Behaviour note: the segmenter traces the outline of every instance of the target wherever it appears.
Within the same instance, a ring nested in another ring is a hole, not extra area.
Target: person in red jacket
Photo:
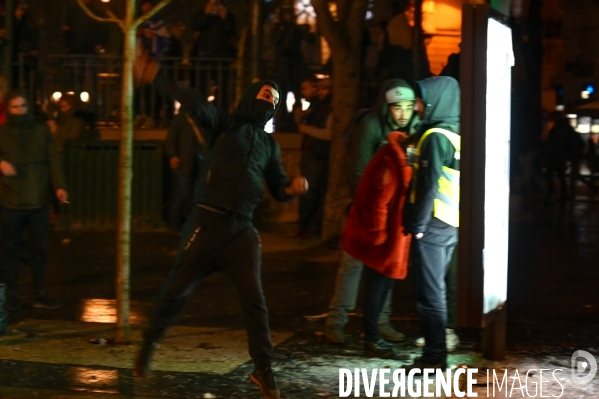
[[[348,253],[365,264],[366,290],[364,309],[365,355],[402,360],[392,345],[382,339],[379,332],[378,320],[387,296],[391,290],[395,279],[402,279],[406,277],[411,236],[405,233],[403,225],[403,213],[413,169],[407,163],[406,154],[401,142],[407,138],[406,134],[399,132],[392,132],[388,137],[388,144],[376,153],[366,168],[358,186],[342,235],[342,247]]]

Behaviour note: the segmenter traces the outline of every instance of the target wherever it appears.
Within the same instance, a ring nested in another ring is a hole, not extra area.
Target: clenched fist
[[[293,178],[291,182],[285,189],[288,195],[292,196],[301,195],[305,194],[308,190],[309,187],[308,182],[305,177],[301,176]]]

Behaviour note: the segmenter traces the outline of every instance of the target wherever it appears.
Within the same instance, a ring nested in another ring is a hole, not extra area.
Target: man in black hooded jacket
[[[202,278],[216,271],[223,271],[232,282],[238,294],[248,335],[249,352],[256,366],[249,379],[259,387],[262,395],[269,399],[279,399],[280,395],[271,367],[273,351],[268,322],[268,315],[261,284],[261,265],[260,238],[251,221],[254,210],[263,195],[262,179],[264,178],[271,194],[277,201],[287,201],[307,191],[307,181],[301,176],[290,181],[282,166],[279,146],[273,138],[262,129],[275,113],[279,104],[279,86],[273,81],[260,81],[249,86],[234,115],[228,115],[203,99],[167,80],[154,63],[150,62],[145,68],[151,70],[140,77],[142,82],[154,81],[181,103],[182,107],[195,121],[206,138],[209,150],[196,193],[196,206],[184,227],[180,249],[150,322],[144,333],[144,343],[135,365],[135,373],[141,377],[147,372],[153,350],[180,313],[186,301]]]
[[[457,244],[459,213],[459,172],[460,138],[459,134],[460,96],[459,82],[450,77],[432,77],[417,82],[421,96],[423,115],[414,137],[416,144],[416,156],[413,165],[413,175],[405,217],[406,231],[413,234],[411,252],[412,270],[418,310],[425,341],[422,357],[407,368],[432,368],[447,369],[446,328],[447,324],[446,285],[445,278],[450,266],[453,252]]]

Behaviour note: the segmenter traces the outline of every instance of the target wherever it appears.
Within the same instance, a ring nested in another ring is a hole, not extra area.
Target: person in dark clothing
[[[201,135],[201,133],[192,118],[185,112],[180,112],[174,119],[169,129],[165,143],[165,150],[172,172],[172,177],[174,186],[170,209],[168,226],[171,230],[180,233],[184,219],[184,207],[193,186],[195,177],[197,177],[199,165],[206,155],[204,145],[199,142],[204,140]]]
[[[87,56],[104,54],[110,37],[109,24],[104,22],[100,22],[88,16],[79,4],[74,4],[71,8],[67,10],[66,20],[63,26],[63,43],[68,54],[71,55],[66,61],[65,67],[71,70],[73,87],[69,89],[76,92],[86,91],[90,93],[91,98],[98,98],[98,92],[97,82],[98,66],[90,62]],[[105,13],[90,0],[82,0],[83,5],[87,7],[93,14],[102,17],[106,17]]]
[[[412,270],[418,311],[425,341],[422,356],[411,365],[406,367],[406,371],[415,368],[447,368],[447,350],[446,339],[447,315],[446,276],[450,267],[453,253],[457,243],[459,208],[460,94],[459,82],[450,77],[435,77],[422,80],[417,82],[421,95],[423,115],[414,137],[417,141],[409,199],[406,209],[405,225],[407,233],[412,233],[413,239],[411,248]]]
[[[194,43],[192,53],[194,56],[204,58],[233,58],[237,56],[236,40],[237,38],[237,30],[236,21],[234,17],[220,0],[208,0],[204,9],[198,10],[193,17],[192,24],[194,35]]]
[[[84,55],[102,54],[109,39],[109,33],[107,24],[91,18],[85,12],[77,3],[67,11],[66,21],[63,27],[63,39],[66,50],[69,54]],[[90,9],[90,11],[96,15],[102,16],[104,14],[94,6],[91,0],[82,0],[83,4]]]
[[[236,20],[234,16],[221,0],[207,0],[205,7],[194,14],[192,21],[192,25],[194,40],[191,53],[192,57],[203,58],[196,68],[196,74],[191,75],[191,86],[205,88],[206,95],[215,95],[214,103],[224,108],[230,108],[230,100],[233,96],[233,77],[232,60],[237,57],[237,48],[238,34]],[[215,91],[208,91],[209,88],[215,88]]]
[[[35,85],[34,76],[37,66],[37,58],[39,54],[39,34],[38,29],[34,23],[26,5],[23,3],[19,3],[16,8],[14,13],[15,17],[12,36],[14,41],[12,59],[15,64],[22,62],[24,64],[20,67],[16,65],[13,69],[13,80],[12,87],[17,87],[30,88],[31,85]]]
[[[0,127],[0,170],[2,174],[0,193],[0,217],[2,228],[4,261],[2,266],[9,293],[10,306],[14,310],[19,310],[19,258],[24,231],[28,229],[31,255],[30,262],[36,297],[32,305],[37,308],[54,309],[61,305],[49,297],[45,289],[45,276],[47,264],[49,217],[49,187],[51,182],[55,190],[55,194],[61,204],[67,202],[68,194],[65,189],[64,179],[52,135],[46,125],[34,121],[25,93],[19,90],[12,90],[6,95],[7,113],[7,122]]]
[[[282,91],[282,96],[285,98],[288,92],[292,92],[295,98],[299,99],[301,95],[300,84],[304,68],[304,58],[302,48],[302,41],[312,42],[312,36],[301,27],[296,24],[294,12],[293,8],[284,7],[280,12],[280,19],[273,27],[271,33],[271,40],[275,48],[275,75],[277,80],[280,84]],[[283,106],[279,111],[276,119],[277,123],[276,129],[279,131],[286,130],[288,131],[293,129],[293,121],[290,115]]]
[[[562,202],[568,200],[568,189],[566,185],[566,172],[568,161],[570,164],[570,198],[574,199],[576,195],[576,185],[579,180],[586,184],[594,193],[597,189],[591,180],[581,179],[580,172],[580,163],[584,154],[585,144],[583,139],[574,129],[570,124],[569,120],[559,112],[554,115],[555,123],[549,132],[547,137],[546,154],[546,172],[547,178],[548,196],[552,196],[555,194],[554,173],[557,174],[560,184],[560,194],[558,200]]]
[[[249,352],[256,366],[249,379],[259,387],[262,395],[269,399],[279,399],[280,395],[271,366],[274,357],[268,322],[268,315],[261,284],[261,267],[260,238],[252,223],[253,213],[263,194],[263,178],[273,197],[279,201],[288,201],[307,191],[307,180],[300,176],[290,180],[283,169],[279,147],[273,137],[264,131],[264,126],[274,115],[279,104],[279,86],[273,81],[259,81],[250,85],[233,115],[229,115],[206,101],[204,96],[196,96],[191,91],[183,90],[160,74],[156,64],[140,58],[136,64],[135,74],[140,82],[150,83],[153,79],[162,90],[168,90],[197,124],[206,138],[208,153],[197,189],[194,210],[184,227],[181,246],[167,282],[157,303],[156,309],[144,333],[144,342],[134,367],[136,374],[142,376],[147,372],[153,350],[180,313],[186,301],[202,278],[216,271],[223,271],[235,285],[242,308],[249,342]]]
[[[311,190],[300,199],[299,210],[298,230],[296,237],[302,239],[307,239],[314,236],[319,236],[321,232],[324,203],[328,179],[330,143],[331,137],[332,121],[331,84],[330,79],[324,79],[319,82],[316,94],[318,101],[311,100],[311,108],[300,121],[299,132],[303,134],[301,167],[302,173],[311,183]],[[308,80],[307,84],[311,84]]]
[[[371,109],[358,111],[354,117],[354,126],[349,128],[347,135],[344,139],[348,148],[347,162],[351,194],[352,199],[356,192],[359,182],[366,167],[376,152],[387,143],[387,138],[392,131],[399,131],[409,134],[413,133],[418,121],[418,117],[414,111],[416,97],[413,89],[406,81],[399,79],[392,79],[386,81],[382,84],[378,99]],[[330,302],[328,316],[326,322],[325,337],[329,343],[338,344],[345,342],[344,327],[348,319],[347,314],[355,309],[364,264],[345,251],[343,251],[337,275],[334,292]],[[390,290],[379,317],[379,331],[382,338],[381,342],[371,346],[369,352],[376,356],[382,351],[389,351],[391,347],[387,341],[401,342],[405,339],[404,335],[394,329],[390,322],[392,290]]]

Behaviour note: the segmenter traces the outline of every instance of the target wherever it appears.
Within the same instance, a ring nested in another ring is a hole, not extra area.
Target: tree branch
[[[136,19],[133,23],[133,28],[136,28],[145,21],[150,18],[167,5],[172,0],[163,0],[158,4],[151,10],[147,13],[142,15]]]
[[[76,0],[79,5],[88,16],[93,19],[102,22],[110,22],[118,24],[121,28],[122,29],[124,29],[124,22],[120,19],[116,18],[113,13],[110,18],[106,18],[100,17],[94,14],[86,5],[82,3],[82,0]]]
[[[336,47],[341,45],[340,37],[337,31],[337,24],[334,20],[330,12],[327,0],[312,0],[312,4],[317,16],[317,24],[319,29],[329,44],[330,47]]]

